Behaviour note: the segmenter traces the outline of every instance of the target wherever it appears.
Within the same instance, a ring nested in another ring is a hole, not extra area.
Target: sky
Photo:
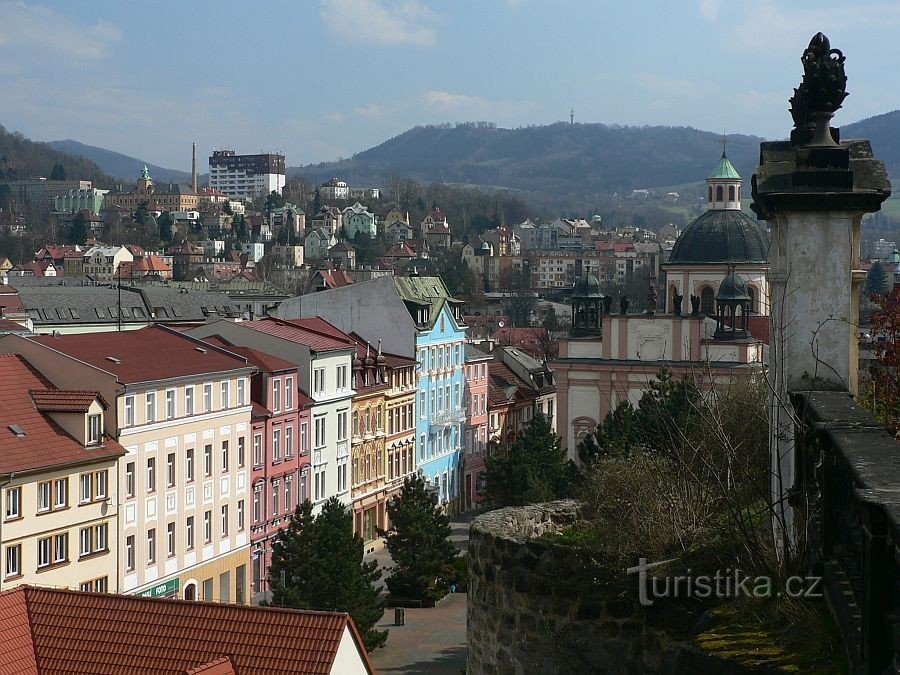
[[[212,148],[231,148],[242,154],[280,150],[290,166],[347,158],[420,124],[486,120],[510,128],[568,120],[573,107],[576,123],[688,126],[713,131],[785,138],[791,126],[787,100],[803,75],[799,58],[813,34],[822,30],[845,55],[849,96],[833,122],[837,126],[900,108],[900,2],[661,0],[285,0],[123,2],[118,0],[36,2],[0,0],[0,125],[36,140],[72,139],[131,155],[164,167],[190,170],[191,143],[196,141],[201,172]]]

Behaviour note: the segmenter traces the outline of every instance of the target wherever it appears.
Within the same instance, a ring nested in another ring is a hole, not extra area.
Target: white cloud
[[[480,106],[486,104],[486,100],[480,97],[435,90],[425,92],[422,96],[422,101],[428,106],[444,108],[453,108],[469,106]]]
[[[434,46],[437,41],[437,32],[434,26],[441,18],[428,7],[417,0],[405,0],[398,2],[387,2],[383,0],[320,0],[320,14],[325,25],[338,35],[345,38],[386,45],[399,45]]]
[[[30,62],[36,59],[52,58],[64,66],[70,61],[79,62],[99,60],[108,57],[111,44],[122,40],[122,34],[117,26],[101,19],[85,23],[75,21],[48,7],[20,2],[2,2],[0,6],[0,56],[7,60]]]
[[[353,110],[354,114],[361,117],[371,119],[378,119],[384,116],[385,112],[384,108],[380,104],[374,103],[368,103]]]
[[[708,22],[713,23],[717,21],[719,17],[722,5],[721,0],[700,0],[699,9],[701,16]]]

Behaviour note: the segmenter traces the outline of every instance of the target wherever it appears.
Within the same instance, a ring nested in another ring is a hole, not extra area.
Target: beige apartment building
[[[118,592],[118,535],[115,509],[111,507],[111,497],[118,489],[116,462],[125,453],[121,445],[103,435],[107,404],[98,391],[57,389],[22,357],[11,354],[0,354],[0,459],[0,494],[3,498],[0,525],[0,547],[2,551],[0,591],[23,584],[99,592]]]
[[[249,466],[247,453],[251,411],[250,376],[254,369],[244,358],[164,327],[154,326],[135,331],[77,335],[46,336],[16,340],[0,339],[0,350],[21,353],[61,387],[77,381],[97,388],[112,404],[106,420],[106,432],[119,440],[126,453],[118,462],[118,489],[110,501],[119,521],[119,587],[121,592],[138,595],[242,603],[249,603],[248,574],[250,551],[248,515]]]

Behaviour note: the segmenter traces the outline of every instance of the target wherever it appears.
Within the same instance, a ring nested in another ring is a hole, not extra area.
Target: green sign
[[[179,580],[177,577],[156,585],[145,591],[140,594],[140,597],[149,597],[153,598],[172,597],[177,595],[179,588]]]

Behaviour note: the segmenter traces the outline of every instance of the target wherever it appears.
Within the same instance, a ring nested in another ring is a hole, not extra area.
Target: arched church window
[[[729,201],[735,201],[735,186],[729,186]]]
[[[704,314],[711,315],[715,314],[715,295],[713,289],[707,286],[702,289],[700,296],[701,302],[700,311]]]
[[[674,311],[674,299],[677,294],[678,296],[678,290],[676,286],[672,284],[669,291],[667,302],[667,304],[671,304],[673,313]]]
[[[712,186],[708,186],[708,201],[711,202],[713,201],[713,190]]]
[[[721,186],[717,186],[716,191],[716,201],[723,201],[724,192],[723,191],[723,187]]]
[[[748,294],[750,298],[749,308],[750,313],[758,313],[757,298],[757,290],[755,286],[748,286]]]

